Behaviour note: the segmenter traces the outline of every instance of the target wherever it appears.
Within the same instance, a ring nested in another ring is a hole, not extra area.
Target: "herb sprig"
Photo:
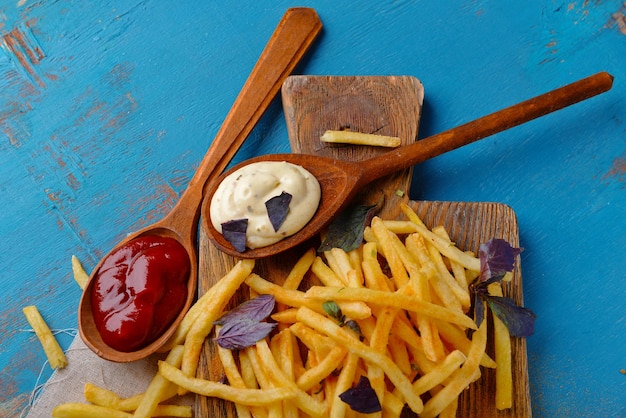
[[[366,376],[361,376],[356,386],[347,390],[338,396],[341,400],[349,405],[351,409],[357,412],[365,414],[369,414],[382,411],[382,407],[376,393],[372,387],[369,380]]]
[[[336,302],[331,300],[332,301],[325,301],[322,305],[323,310],[325,311],[327,315],[337,321],[337,324],[341,327],[346,327],[350,329],[354,332],[360,337],[362,336],[361,330],[357,322],[351,319],[347,319]]]
[[[528,337],[534,333],[534,323],[536,316],[530,309],[518,306],[512,298],[490,295],[488,291],[488,285],[501,281],[507,273],[513,271],[515,259],[521,252],[520,248],[512,247],[505,239],[493,239],[479,246],[479,256],[481,268],[478,278],[469,286],[473,297],[475,323],[480,326],[485,316],[484,301],[491,310],[505,325],[513,337]]]
[[[266,318],[270,315],[274,308],[275,304],[275,300],[273,295],[261,295],[253,299],[244,302],[215,321],[214,325],[223,325],[215,341],[222,347],[228,349],[242,349],[253,345],[258,341],[264,338],[275,328],[277,324],[265,322]]]

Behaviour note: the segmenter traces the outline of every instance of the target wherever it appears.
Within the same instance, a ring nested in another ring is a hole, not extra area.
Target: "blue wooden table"
[[[605,94],[415,167],[411,199],[504,202],[514,209],[519,219],[526,305],[537,313],[536,333],[527,340],[533,413],[540,417],[573,416],[626,416],[626,63],[626,4],[619,0],[589,1],[359,1],[199,1],[178,2],[138,1],[114,2],[1,0],[0,11],[0,416],[20,416],[37,384],[45,382],[51,373],[20,309],[34,303],[52,328],[69,332],[57,335],[64,349],[71,343],[80,291],[72,279],[70,259],[75,254],[89,270],[123,235],[161,217],[178,200],[279,19],[290,6],[313,6],[325,25],[322,34],[296,72],[319,75],[414,75],[425,85],[425,102],[419,138],[433,134],[605,69],[615,76],[614,88]],[[281,104],[277,99],[239,152],[235,160],[289,150]]]

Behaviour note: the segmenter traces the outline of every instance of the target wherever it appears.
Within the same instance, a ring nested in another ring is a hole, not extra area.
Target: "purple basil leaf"
[[[474,312],[475,316],[474,321],[478,327],[481,325],[483,320],[484,320],[485,310],[484,304],[482,298],[481,300],[480,294],[476,293],[474,296]]]
[[[363,205],[354,205],[341,212],[329,226],[324,240],[318,249],[318,253],[335,248],[340,248],[347,252],[358,248],[363,240],[363,233],[366,225],[368,225],[375,214],[382,204],[382,199],[378,204],[369,206]]]
[[[351,409],[357,412],[366,414],[380,412],[382,409],[380,402],[367,377],[361,376],[359,381],[356,387],[347,390],[341,394],[339,396],[341,400],[349,405]]]
[[[254,345],[258,341],[264,338],[276,327],[276,323],[259,322],[248,320],[231,322],[226,325],[220,330],[219,334],[214,340],[223,348],[234,350],[241,349]]]
[[[279,230],[286,218],[289,211],[289,205],[292,199],[292,195],[284,191],[279,195],[271,198],[265,202],[266,209],[267,209],[268,216],[273,227],[275,232]]]
[[[511,335],[517,337],[528,337],[534,333],[534,323],[536,316],[531,310],[526,308],[517,306],[513,300],[509,298],[496,296],[483,295],[484,300],[486,301],[492,311],[505,325],[508,329]]]
[[[273,310],[275,305],[275,299],[273,295],[260,295],[260,296],[242,303],[227,313],[221,316],[218,320],[214,321],[214,324],[227,326],[231,322],[246,321],[260,322],[267,318]]]
[[[343,325],[351,330],[360,337],[364,336],[363,335],[359,325],[358,324],[355,320],[347,320]]]
[[[248,219],[236,219],[221,224],[222,228],[222,234],[227,241],[239,252],[244,252],[246,248],[246,234]]]
[[[493,282],[501,279],[505,273],[512,271],[514,266],[515,257],[520,254],[521,248],[512,247],[506,240],[493,238],[486,243],[480,245],[479,250],[479,256],[481,268],[479,280],[482,282]]]

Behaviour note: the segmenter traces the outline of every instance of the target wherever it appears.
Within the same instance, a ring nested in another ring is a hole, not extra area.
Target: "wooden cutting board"
[[[416,140],[424,94],[422,84],[413,76],[291,76],[283,83],[282,96],[290,143],[293,152],[322,155],[339,159],[357,161],[372,157],[388,150],[377,147],[352,146],[322,143],[319,138],[327,130],[349,130],[386,135],[399,136],[403,145]],[[413,202],[408,202],[429,227],[442,225],[446,227],[452,239],[462,249],[477,252],[479,244],[493,237],[507,239],[512,245],[519,246],[517,221],[513,210],[505,205],[494,203],[434,202]],[[514,408],[503,411],[496,411],[494,398],[495,376],[492,370],[485,370],[483,376],[464,393],[459,404],[459,417],[531,417],[525,340],[516,338],[513,344]],[[406,201],[411,179],[411,169],[401,171],[370,186],[356,198],[363,202],[377,202],[383,193],[386,199],[380,215],[385,218],[397,218],[401,216],[398,203]],[[216,249],[201,229],[199,248],[199,295],[203,294],[235,264],[236,260]],[[263,277],[278,283],[283,281],[293,264],[306,249],[317,246],[319,242],[310,242],[272,259],[258,260],[254,269]],[[235,410],[229,402],[198,396],[196,403],[196,417],[236,417]],[[218,381],[222,379],[223,373],[210,337],[205,344],[198,371],[198,377]],[[520,305],[523,301],[521,269],[517,264],[512,282],[504,287],[505,294],[514,298]],[[230,305],[235,306],[243,300],[245,291],[236,296]],[[492,340],[488,350],[493,351]]]

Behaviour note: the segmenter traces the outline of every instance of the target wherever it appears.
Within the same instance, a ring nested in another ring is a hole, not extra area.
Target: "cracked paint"
[[[626,2],[623,2],[620,8],[612,14],[609,20],[605,26],[609,28],[616,27],[622,35],[626,35]]]
[[[622,183],[622,188],[626,188],[626,151],[624,154],[614,159],[611,167],[606,173],[603,177],[603,179],[614,179],[621,183]]]

